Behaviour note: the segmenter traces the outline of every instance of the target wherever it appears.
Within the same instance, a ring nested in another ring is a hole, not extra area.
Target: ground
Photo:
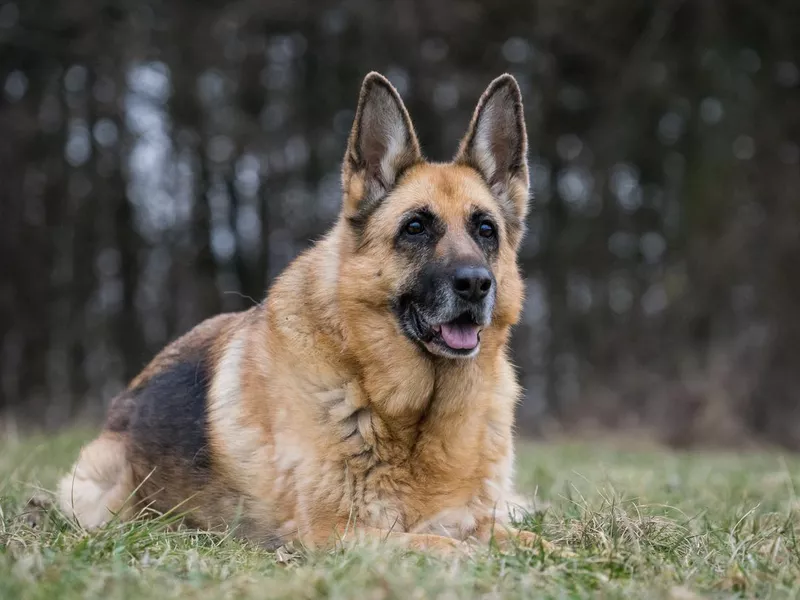
[[[689,599],[699,597],[797,597],[800,593],[800,548],[797,543],[799,505],[795,490],[800,481],[800,458],[776,453],[678,453],[632,446],[585,443],[519,444],[518,488],[536,499],[537,509],[520,524],[573,551],[573,556],[555,556],[534,548],[505,553],[487,550],[459,558],[439,558],[418,553],[372,548],[312,555],[284,551],[269,553],[227,537],[167,526],[165,521],[111,524],[106,530],[89,536],[57,515],[29,515],[26,510],[27,498],[52,488],[60,471],[68,466],[91,432],[71,433],[0,444],[0,598],[115,598],[159,600],[169,598],[364,598],[368,599],[584,597]]]

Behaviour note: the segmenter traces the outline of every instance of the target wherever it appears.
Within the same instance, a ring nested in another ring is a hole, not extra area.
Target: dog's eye
[[[415,219],[406,224],[405,228],[405,232],[410,235],[418,235],[424,232],[425,228],[421,221],[417,219]]]
[[[478,231],[480,236],[486,238],[491,238],[495,236],[495,229],[492,223],[488,221],[483,221],[479,226]]]

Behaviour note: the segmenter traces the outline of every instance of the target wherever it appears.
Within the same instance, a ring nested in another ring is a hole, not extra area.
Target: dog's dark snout
[[[460,267],[455,270],[453,278],[453,283],[454,289],[459,296],[466,300],[473,302],[479,301],[485,298],[491,289],[492,285],[492,278],[490,272],[484,267],[471,267]]]

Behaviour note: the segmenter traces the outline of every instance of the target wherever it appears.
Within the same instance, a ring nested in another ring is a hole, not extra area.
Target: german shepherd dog
[[[329,548],[344,540],[378,539],[398,542],[406,548],[448,550],[478,543],[542,543],[534,534],[509,527],[514,457],[512,431],[519,386],[507,355],[508,332],[520,315],[524,290],[516,261],[528,206],[527,140],[520,89],[510,74],[495,79],[485,91],[452,163],[430,163],[423,157],[412,123],[398,92],[382,75],[370,72],[364,79],[342,169],[343,202],[338,220],[326,236],[298,258],[277,278],[264,303],[246,311],[212,317],[166,347],[112,402],[102,434],[83,449],[73,469],[60,482],[58,496],[59,507],[89,530],[114,518],[130,519],[146,507],[162,512],[178,508],[193,527],[232,528],[245,537],[273,548],[291,539],[310,548]]]

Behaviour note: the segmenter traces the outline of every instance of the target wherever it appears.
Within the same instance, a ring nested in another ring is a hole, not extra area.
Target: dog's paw
[[[491,546],[502,552],[507,553],[521,548],[525,548],[544,551],[548,555],[566,558],[576,556],[571,551],[546,540],[534,532],[510,528],[509,530],[500,532],[496,531],[490,542]]]
[[[465,556],[471,554],[474,550],[472,545],[468,542],[448,537],[434,535],[418,534],[412,536],[407,542],[407,546],[414,550],[433,553],[442,556]]]

